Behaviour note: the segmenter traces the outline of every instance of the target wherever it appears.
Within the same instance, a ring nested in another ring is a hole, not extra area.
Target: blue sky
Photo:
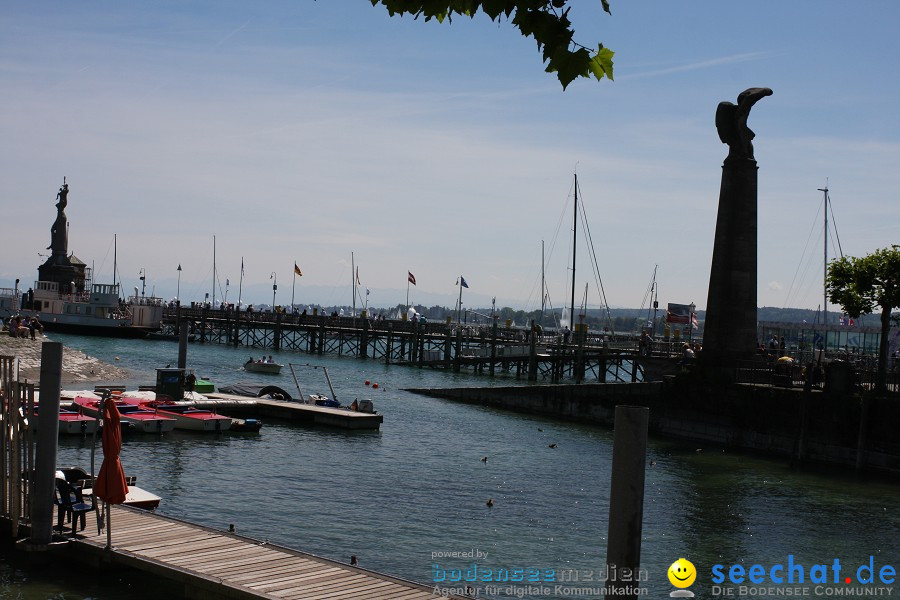
[[[612,16],[601,12],[599,0],[578,0],[571,12],[578,42],[591,46],[600,41],[615,51],[615,81],[575,80],[566,91],[543,68],[536,46],[505,22],[458,18],[450,25],[395,17],[363,0],[302,0],[290,2],[63,2],[5,3],[0,9],[0,192],[4,209],[0,285],[33,281],[48,244],[57,191],[65,175],[69,184],[69,250],[95,269],[97,282],[111,282],[113,234],[118,234],[118,269],[127,290],[139,284],[140,269],[146,269],[148,292],[174,297],[181,264],[181,298],[199,300],[212,289],[213,235],[222,297],[227,277],[229,301],[235,301],[244,257],[243,301],[271,302],[273,271],[278,276],[277,304],[290,302],[294,260],[304,271],[295,288],[297,302],[350,303],[351,251],[374,307],[405,302],[407,270],[418,279],[409,296],[414,303],[454,305],[459,274],[466,277],[465,306],[505,305],[529,309],[540,308],[541,240],[545,243],[547,280],[552,306],[568,305],[573,174],[576,170],[608,304],[640,308],[656,265],[660,302],[706,304],[722,160],[728,154],[713,125],[716,106],[748,87],[769,86],[775,94],[755,105],[750,118],[759,170],[759,305],[814,308],[822,302],[822,188],[828,182],[842,252],[859,256],[900,241],[900,81],[898,70],[900,3],[809,1],[756,3],[612,1]],[[575,303],[601,304],[586,247],[579,241]]]

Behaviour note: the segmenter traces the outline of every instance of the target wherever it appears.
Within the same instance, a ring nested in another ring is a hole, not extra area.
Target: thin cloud
[[[751,61],[758,60],[768,57],[772,53],[760,52],[752,52],[728,56],[675,66],[648,72],[631,74],[618,77],[619,80],[635,79],[646,78],[685,72],[703,70],[733,64]]]

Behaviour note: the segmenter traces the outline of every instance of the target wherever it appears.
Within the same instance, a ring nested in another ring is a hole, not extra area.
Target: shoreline
[[[97,383],[121,381],[127,379],[129,374],[126,370],[63,345],[63,354],[61,384],[63,388],[83,383]],[[41,362],[42,344],[47,341],[54,341],[51,336],[45,334],[34,340],[27,338],[12,338],[5,331],[0,336],[0,356],[13,356],[19,359],[19,377],[20,381],[34,384],[39,387]]]

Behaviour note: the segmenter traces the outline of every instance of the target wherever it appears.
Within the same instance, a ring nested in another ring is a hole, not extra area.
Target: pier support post
[[[537,353],[537,328],[533,319],[531,322],[531,333],[529,351],[528,370],[527,379],[530,381],[536,381],[537,379],[538,368]]]
[[[273,329],[273,349],[276,351],[280,350],[281,342],[282,327],[282,323],[283,313],[277,311],[275,314]]]
[[[52,532],[56,464],[57,460],[60,394],[62,368],[63,346],[61,342],[43,342],[41,349],[41,359],[40,376],[41,385],[40,410],[38,416],[38,425],[34,480],[34,495],[31,508],[31,539],[34,544],[50,544]]]
[[[489,373],[492,378],[495,374],[495,366],[497,355],[497,322],[494,318],[491,329],[490,352],[490,360]]]
[[[206,343],[206,328],[208,309],[206,305],[204,304],[201,309],[201,324],[200,339],[200,343]]]
[[[367,317],[362,318],[362,328],[358,352],[359,358],[368,358],[368,343],[369,321]]]
[[[393,346],[393,332],[393,322],[388,325],[386,344],[385,357],[385,364],[391,364],[392,360]]]
[[[649,409],[645,407],[618,405],[615,410],[614,435],[610,498],[607,557],[609,572],[614,574],[607,583],[610,592],[606,597],[612,599],[637,598],[637,593],[627,593],[637,588],[634,579],[640,566],[646,455]]]
[[[458,325],[456,335],[456,352],[454,360],[453,371],[459,373],[461,368],[462,336],[462,329]]]

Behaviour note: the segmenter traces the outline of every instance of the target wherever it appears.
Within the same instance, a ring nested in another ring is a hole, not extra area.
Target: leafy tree
[[[474,18],[480,9],[494,22],[506,17],[526,37],[532,37],[542,53],[547,72],[555,72],[564,90],[575,78],[594,76],[598,81],[604,77],[613,79],[613,51],[605,47],[600,43],[595,51],[573,41],[574,30],[568,17],[571,0],[371,0],[373,7],[382,4],[391,16],[409,14],[417,18],[423,15],[425,20],[451,21],[453,16],[458,15]],[[605,12],[611,14],[608,0],[599,0]]]
[[[873,313],[876,307],[881,307],[881,334],[878,358],[878,369],[876,377],[876,391],[885,391],[889,340],[892,308],[900,308],[900,246],[895,245],[890,248],[880,249],[862,258],[844,257],[828,264],[827,290],[831,301],[840,305],[851,316],[857,319],[860,315]]]

